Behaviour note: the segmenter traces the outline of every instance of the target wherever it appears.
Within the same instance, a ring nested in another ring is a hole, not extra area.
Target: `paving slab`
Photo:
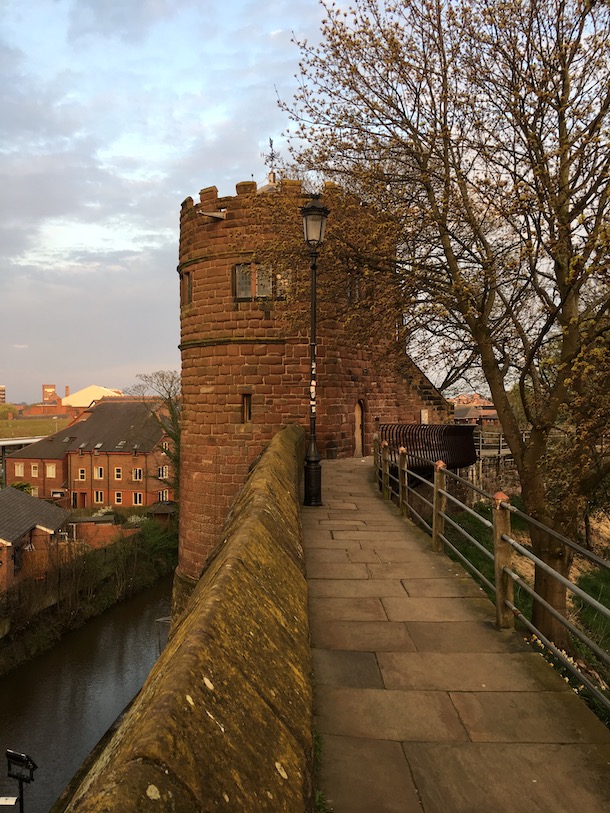
[[[309,579],[309,595],[315,597],[375,597],[380,598],[386,596],[400,597],[407,595],[401,580],[387,580],[379,581],[356,579]]]
[[[420,801],[401,744],[394,742],[328,735],[324,739],[322,767],[319,779],[323,787],[332,787],[332,796],[327,796],[327,802],[332,810],[353,813],[422,813]]]
[[[425,802],[424,813],[531,813],[563,813],[567,811],[580,811],[584,813],[607,813],[610,809],[610,784],[607,773],[610,762],[610,747],[564,744],[548,744],[462,743],[458,744],[403,743],[404,751],[416,786]],[[350,811],[349,805],[335,810]]]
[[[370,652],[374,653],[400,651],[416,651],[416,647],[405,624],[385,621],[342,621],[311,618],[310,623],[312,642],[313,646],[331,650],[333,649]]]
[[[403,690],[420,689],[454,692],[510,692],[515,691],[534,692],[542,690],[572,692],[570,688],[544,659],[534,652],[509,653],[503,652],[478,652],[476,659],[471,652],[457,653],[433,652],[397,652],[378,652],[377,659],[386,688]]]
[[[330,685],[354,688],[375,688],[382,689],[384,685],[377,659],[372,652],[349,651],[318,649],[313,648],[312,653],[312,659],[317,685]]]
[[[308,582],[313,671],[315,724],[322,741],[321,769],[316,781],[334,813],[555,813],[574,809],[589,813],[610,812],[610,732],[520,634],[495,627],[495,608],[462,566],[431,550],[429,538],[376,493],[371,461],[322,461],[324,506],[302,508],[304,544]]]
[[[318,685],[314,709],[318,731],[323,734],[329,733],[347,736],[398,741],[437,742],[466,741],[470,738],[448,693],[432,691],[399,691],[384,689],[361,689],[323,685]]]
[[[488,598],[454,597],[398,597],[383,597],[382,602],[390,621],[467,621],[488,618],[492,608]]]
[[[431,579],[419,578],[411,578],[402,580],[402,584],[407,595],[411,597],[481,597],[485,593],[471,578],[455,575],[447,578],[440,577]]]

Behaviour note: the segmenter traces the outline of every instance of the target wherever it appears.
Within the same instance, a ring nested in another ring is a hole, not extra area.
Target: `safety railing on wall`
[[[561,667],[602,706],[606,714],[610,714],[610,658],[603,637],[596,641],[594,628],[578,622],[584,612],[601,620],[606,631],[610,630],[610,609],[585,590],[549,566],[533,552],[529,545],[529,529],[534,528],[543,531],[568,548],[584,562],[610,574],[610,562],[542,524],[510,504],[509,498],[502,491],[492,495],[478,488],[461,476],[448,470],[443,462],[429,460],[429,475],[409,469],[407,449],[402,446],[392,455],[389,442],[375,438],[374,462],[378,484],[385,498],[394,500],[404,515],[417,523],[431,535],[433,550],[440,552],[446,549],[476,578],[495,602],[497,625],[501,628],[514,627],[516,620],[542,644]],[[562,585],[572,596],[571,611],[563,614],[538,595],[524,574],[523,561],[543,571]],[[541,632],[533,623],[531,610],[534,602],[539,603],[568,631],[580,652],[588,651],[589,657],[578,662]],[[518,525],[527,539],[518,541],[510,525]],[[455,494],[468,494],[476,510]]]

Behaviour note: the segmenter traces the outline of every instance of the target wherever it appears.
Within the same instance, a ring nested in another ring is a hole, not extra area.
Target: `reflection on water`
[[[46,813],[94,746],[142,686],[158,655],[160,643],[167,635],[167,624],[156,621],[170,615],[171,577],[166,577],[154,587],[108,610],[102,615],[64,637],[54,648],[0,679],[0,796],[18,794],[18,782],[6,777],[4,753],[7,748],[28,754],[38,766],[33,783],[24,787],[25,813]]]

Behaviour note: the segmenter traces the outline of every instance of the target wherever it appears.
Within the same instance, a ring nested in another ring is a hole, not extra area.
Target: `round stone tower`
[[[286,295],[291,283],[260,260],[260,246],[275,237],[273,219],[265,216],[265,204],[280,194],[285,211],[292,213],[281,228],[302,235],[300,209],[306,201],[299,182],[284,181],[258,189],[255,182],[238,183],[235,196],[219,197],[216,187],[203,188],[197,205],[188,197],[181,206],[179,255],[183,415],[181,449],[180,552],[174,592],[175,607],[179,609],[201,573],[205,560],[219,541],[228,510],[251,465],[277,431],[290,423],[308,424],[309,386],[309,338],[306,328],[286,318]],[[411,362],[410,384],[397,370],[387,371],[375,362],[370,347],[354,345],[336,320],[321,319],[318,332],[318,446],[322,457],[361,455],[370,451],[375,416],[385,421],[420,421],[423,409],[430,411],[429,420],[443,420],[448,411],[430,384]],[[306,276],[310,257],[303,241],[299,261]],[[306,309],[310,291],[300,294]]]

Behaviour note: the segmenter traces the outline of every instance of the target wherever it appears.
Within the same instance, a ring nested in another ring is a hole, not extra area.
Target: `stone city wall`
[[[219,545],[208,561],[203,574],[164,651],[130,710],[66,804],[53,809],[74,813],[153,810],[194,811],[284,811],[291,813],[312,810],[312,705],[306,583],[302,556],[298,482],[302,459],[304,430],[293,425],[276,434],[233,505]]]

